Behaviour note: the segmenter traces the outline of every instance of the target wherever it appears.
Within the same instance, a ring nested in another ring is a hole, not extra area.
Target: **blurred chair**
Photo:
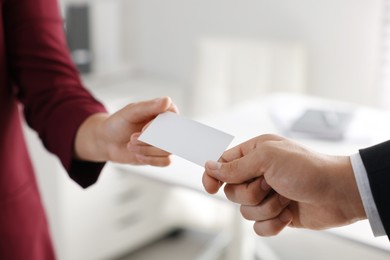
[[[191,95],[191,111],[193,116],[200,116],[214,112],[219,112],[234,104],[272,92],[296,92],[301,93],[305,92],[306,86],[306,50],[301,44],[294,42],[287,42],[265,41],[254,39],[243,39],[207,38],[200,41],[198,48],[198,54],[195,75],[194,84]]]

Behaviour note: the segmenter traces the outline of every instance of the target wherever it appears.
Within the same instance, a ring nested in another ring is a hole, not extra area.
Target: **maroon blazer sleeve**
[[[56,0],[4,0],[5,30],[7,50],[7,60],[16,94],[24,106],[24,114],[29,125],[37,131],[47,149],[58,156],[71,178],[85,188],[96,181],[104,164],[100,163],[91,163],[73,160],[74,141],[77,130],[82,122],[91,114],[105,111],[104,107],[90,95],[88,91],[82,86],[78,72],[70,58],[64,34],[63,23]]]

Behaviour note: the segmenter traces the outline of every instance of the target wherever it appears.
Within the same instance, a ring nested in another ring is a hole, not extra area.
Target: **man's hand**
[[[321,154],[311,151],[287,139],[273,135],[262,135],[241,144],[225,152],[222,156],[220,162],[207,162],[203,182],[205,189],[211,193],[215,193],[226,182],[224,190],[228,199],[241,205],[241,213],[246,219],[255,221],[254,228],[257,234],[264,236],[277,235],[286,225],[317,230],[349,224],[366,217],[349,158],[345,156],[333,156]]]

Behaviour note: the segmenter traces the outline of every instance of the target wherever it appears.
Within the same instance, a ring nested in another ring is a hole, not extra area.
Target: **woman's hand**
[[[135,103],[131,103],[122,109],[111,115],[101,113],[90,116],[80,127],[76,136],[75,151],[76,157],[82,160],[97,161],[111,161],[121,163],[126,163],[135,165],[146,164],[156,166],[167,166],[170,162],[170,154],[160,149],[138,141],[138,138],[144,128],[159,114],[167,111],[178,112],[177,108],[169,97],[164,97],[157,99]]]

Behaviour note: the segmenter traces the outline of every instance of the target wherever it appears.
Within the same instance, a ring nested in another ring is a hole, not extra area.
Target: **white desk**
[[[382,111],[365,107],[356,107],[348,104],[310,97],[286,94],[274,94],[258,100],[254,100],[230,109],[224,113],[204,118],[196,119],[199,121],[227,132],[235,136],[231,146],[235,145],[258,135],[266,133],[281,133],[280,129],[275,125],[275,121],[271,119],[270,112],[277,112],[282,108],[287,117],[292,117],[295,110],[300,107],[322,108],[327,107],[350,110],[348,109],[354,109],[355,115],[348,131],[347,138],[341,142],[316,140],[310,139],[295,139],[300,143],[317,151],[332,154],[349,155],[357,152],[359,148],[363,148],[385,140],[390,139],[390,121],[385,118],[390,118],[390,114]],[[159,168],[147,166],[137,166],[115,165],[120,171],[128,171],[157,181],[198,191],[205,194],[201,180],[203,172],[203,168],[185,160],[174,156],[172,165],[165,168]],[[387,237],[374,238],[367,220],[347,227],[334,229],[329,231],[385,250],[390,250],[389,243]],[[224,193],[220,192],[216,196],[221,199],[225,199]]]

